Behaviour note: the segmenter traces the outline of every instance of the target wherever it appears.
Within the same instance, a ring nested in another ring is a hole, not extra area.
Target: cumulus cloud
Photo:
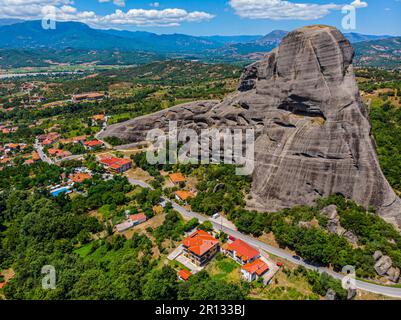
[[[151,8],[152,7],[156,7],[156,8],[160,6],[160,3],[158,2],[154,2],[150,3]]]
[[[330,3],[326,4],[306,3],[300,3],[283,0],[230,0],[229,4],[234,10],[236,14],[243,18],[256,19],[287,20],[314,20],[319,19],[329,14],[333,10],[339,10],[345,5]],[[350,4],[356,8],[366,7],[367,3],[360,0],[355,0]]]
[[[31,20],[36,19],[42,19],[44,16],[43,9],[53,8],[55,12],[56,21],[77,21],[85,23],[95,27],[103,28],[128,26],[160,26],[164,27],[173,26],[178,26],[185,22],[196,22],[209,21],[215,16],[206,12],[196,11],[189,12],[183,9],[175,8],[170,8],[162,10],[153,9],[149,10],[143,9],[132,9],[125,12],[119,9],[112,13],[107,15],[99,15],[93,11],[78,11],[73,5],[73,0],[0,0],[0,18],[15,18]],[[114,3],[125,1],[113,0]],[[110,0],[98,0],[102,2],[107,2]]]

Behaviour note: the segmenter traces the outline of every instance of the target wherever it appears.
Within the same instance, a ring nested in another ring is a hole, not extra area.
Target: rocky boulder
[[[338,215],[337,208],[335,205],[329,205],[321,210],[320,213],[321,214],[327,218],[328,218],[327,228],[329,232],[345,237],[349,242],[353,244],[357,244],[358,240],[358,237],[351,231],[347,230],[341,226],[340,221],[340,216]]]
[[[289,33],[282,41],[279,47],[270,53],[262,60],[246,68],[238,86],[238,91],[221,102],[197,102],[179,106],[108,127],[99,137],[114,136],[136,142],[142,141],[150,128],[159,128],[167,132],[169,120],[177,120],[179,128],[192,128],[198,131],[205,128],[232,129],[255,129],[255,167],[251,192],[247,205],[250,210],[273,211],[297,205],[311,205],[316,198],[333,194],[341,194],[367,207],[374,206],[382,217],[397,226],[401,226],[401,202],[386,180],[380,168],[372,138],[367,109],[360,97],[353,70],[352,62],[354,54],[352,46],[336,28],[325,26],[312,26],[302,28]]]
[[[393,264],[392,260],[389,256],[385,255],[380,251],[376,251],[373,256],[376,262],[375,263],[374,268],[379,275],[385,277],[396,284],[399,280],[400,276],[400,272],[399,268],[393,266]]]

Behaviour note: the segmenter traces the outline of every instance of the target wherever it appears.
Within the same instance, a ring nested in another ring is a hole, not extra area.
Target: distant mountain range
[[[46,30],[42,28],[40,21],[22,21],[9,19],[5,20],[0,20],[0,49],[7,50],[50,50],[63,51],[67,49],[79,50],[130,51],[147,52],[158,56],[161,55],[199,59],[207,58],[213,61],[251,60],[277,47],[288,32],[281,30],[275,30],[266,35],[210,36],[201,37],[182,34],[163,34],[159,35],[154,33],[137,31],[100,30],[91,28],[85,24],[77,22],[58,22],[55,30]],[[354,44],[363,43],[370,41],[384,41],[397,38],[385,35],[381,36],[352,33],[345,33],[346,38]],[[365,52],[372,52],[373,48],[368,45],[356,46]],[[395,51],[401,49],[396,40],[391,46]]]

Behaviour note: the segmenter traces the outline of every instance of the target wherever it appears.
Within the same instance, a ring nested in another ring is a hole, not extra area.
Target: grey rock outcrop
[[[251,192],[247,208],[266,211],[271,211],[303,204],[311,204],[316,198],[336,193],[352,199],[364,206],[375,206],[382,217],[400,227],[401,223],[401,202],[388,183],[380,169],[371,135],[366,106],[362,103],[354,76],[352,63],[354,52],[352,46],[336,28],[323,26],[312,26],[293,31],[286,36],[279,47],[271,52],[262,60],[247,67],[240,81],[238,91],[221,102],[196,102],[180,106],[111,126],[99,136],[115,136],[135,142],[143,141],[147,130],[154,128],[168,129],[168,120],[177,120],[179,128],[191,128],[198,130],[205,128],[255,128],[255,167]]]
[[[357,244],[358,240],[358,237],[353,232],[342,227],[340,223],[340,217],[337,211],[337,207],[334,205],[329,205],[321,210],[320,213],[327,218],[328,218],[327,228],[330,232],[346,238],[349,242],[353,244]]]
[[[376,251],[373,256],[376,262],[375,263],[374,268],[378,274],[379,275],[385,277],[396,284],[399,281],[400,277],[400,269],[396,267],[393,266],[393,262],[391,258],[389,256],[385,255],[380,251]]]
[[[338,216],[337,208],[336,205],[329,205],[321,210],[320,213],[324,216],[330,220],[333,220],[337,218]]]

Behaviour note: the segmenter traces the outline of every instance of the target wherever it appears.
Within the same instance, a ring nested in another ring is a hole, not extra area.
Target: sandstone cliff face
[[[109,127],[100,137],[115,136],[136,142],[143,141],[147,130],[157,127],[163,129],[168,128],[168,120],[177,120],[180,128],[252,128],[256,129],[255,156],[255,170],[253,174],[252,199],[248,204],[249,208],[267,211],[303,204],[310,204],[318,197],[339,193],[365,206],[374,205],[382,217],[401,227],[401,201],[392,190],[380,169],[370,131],[366,108],[360,98],[352,66],[354,51],[350,44],[337,29],[323,26],[310,26],[291,32],[283,40],[280,46],[267,55],[263,60],[247,67],[241,79],[237,92],[223,101],[202,101],[179,106]]]

